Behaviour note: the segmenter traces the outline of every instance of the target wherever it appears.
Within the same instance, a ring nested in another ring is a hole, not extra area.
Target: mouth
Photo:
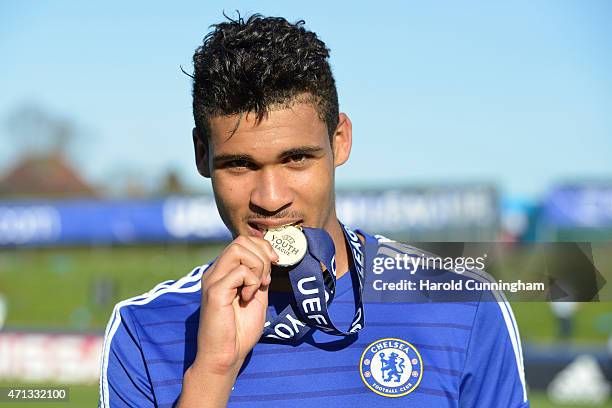
[[[250,235],[262,238],[268,229],[276,228],[287,225],[291,225],[300,224],[304,221],[300,219],[254,219],[247,222],[249,229],[249,233]]]

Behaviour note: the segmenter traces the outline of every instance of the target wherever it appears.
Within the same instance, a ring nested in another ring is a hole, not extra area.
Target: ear
[[[210,178],[209,161],[209,152],[208,143],[204,143],[201,139],[196,128],[193,128],[192,132],[192,136],[194,145],[195,158],[196,164],[198,171],[203,177]]]
[[[345,163],[349,158],[352,145],[352,124],[348,116],[344,113],[339,113],[339,122],[334,133],[333,138],[334,162],[334,166],[337,167]]]

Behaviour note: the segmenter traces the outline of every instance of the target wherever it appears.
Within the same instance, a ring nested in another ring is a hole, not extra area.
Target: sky
[[[555,0],[502,2],[476,1],[364,2],[196,1],[174,2],[136,1],[125,2],[27,1],[0,2],[0,172],[14,164],[22,150],[37,144],[38,140],[18,140],[9,124],[12,114],[26,106],[36,106],[54,117],[68,119],[80,129],[69,150],[70,158],[90,182],[112,186],[127,176],[140,177],[146,185],[156,184],[167,170],[176,170],[190,188],[210,192],[210,182],[200,177],[195,168],[192,149],[191,82],[179,69],[191,70],[191,56],[213,24],[223,20],[222,11],[282,16],[291,21],[302,19],[331,49],[330,63],[337,82],[341,110],[352,119],[354,143],[350,161],[336,172],[339,188],[494,183],[504,195],[537,199],[559,183],[578,180],[612,180],[612,2]]]

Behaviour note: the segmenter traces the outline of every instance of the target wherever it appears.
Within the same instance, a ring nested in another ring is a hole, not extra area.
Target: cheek
[[[329,204],[333,196],[333,173],[330,166],[322,165],[302,176],[301,180],[294,183],[303,201],[307,206],[307,210],[320,212],[324,212]]]
[[[231,215],[239,210],[241,206],[245,204],[245,197],[248,193],[248,189],[242,186],[242,184],[237,180],[226,177],[213,177],[212,181],[212,185],[219,205],[223,207],[227,213]],[[248,206],[248,199],[246,199],[247,204]]]

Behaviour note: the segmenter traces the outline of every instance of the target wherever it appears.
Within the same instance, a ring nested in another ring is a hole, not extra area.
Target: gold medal
[[[279,261],[277,265],[286,267],[295,265],[303,259],[307,250],[307,240],[301,228],[295,225],[288,225],[272,229],[268,229],[264,235],[264,239],[268,241],[279,257]]]

